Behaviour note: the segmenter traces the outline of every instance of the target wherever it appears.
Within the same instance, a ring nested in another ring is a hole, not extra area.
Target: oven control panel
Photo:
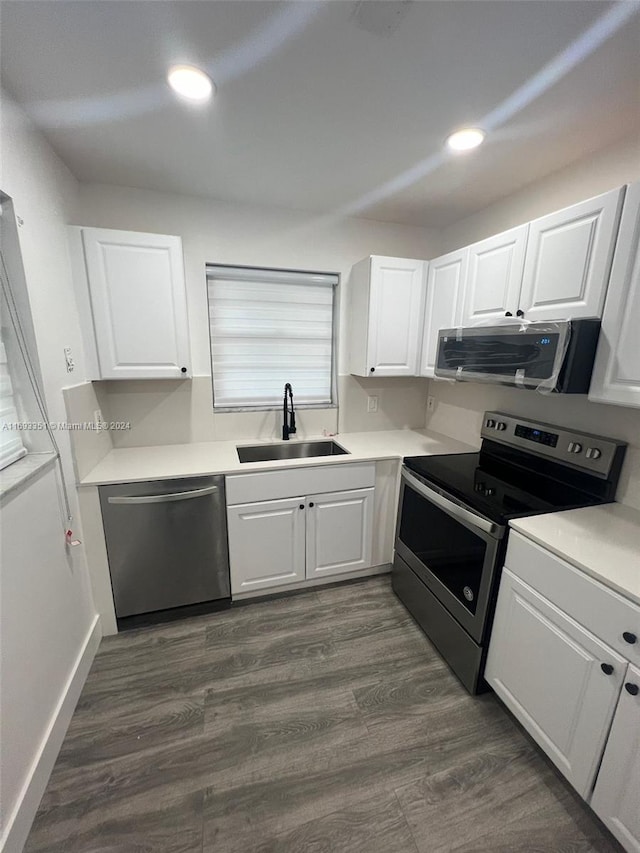
[[[498,412],[485,412],[481,433],[482,437],[500,443],[517,447],[585,470],[603,477],[608,477],[614,463],[618,461],[621,453],[626,444],[615,440],[534,421],[521,417]]]

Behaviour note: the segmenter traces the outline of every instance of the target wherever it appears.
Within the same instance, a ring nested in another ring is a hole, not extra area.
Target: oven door
[[[448,496],[437,491],[405,467],[402,471],[400,499],[395,547],[397,552],[415,573],[429,588],[459,623],[478,643],[482,642],[486,625],[486,616],[494,584],[505,528],[463,506]]]

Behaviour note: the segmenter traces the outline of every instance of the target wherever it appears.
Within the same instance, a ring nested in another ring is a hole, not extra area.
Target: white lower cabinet
[[[304,497],[286,500],[275,500],[229,507],[227,512],[232,594],[292,583],[305,579],[305,506]]]
[[[640,629],[640,606],[634,601],[619,594],[516,531],[511,531],[501,580],[485,673],[487,682],[626,849],[632,853],[640,853],[640,668],[637,664]]]
[[[374,488],[362,490],[319,495],[308,501],[306,548],[306,578],[339,574],[369,567],[371,563],[372,540],[373,504]]]
[[[502,578],[486,671],[486,680],[583,797],[587,796],[593,784],[609,724],[614,712],[626,666],[624,659],[505,568]]]
[[[628,669],[595,787],[591,801],[592,808],[626,850],[640,853],[640,670],[630,665]]]
[[[227,509],[231,588],[233,596],[365,569],[372,565],[375,468],[373,462],[327,468],[295,469],[239,475],[227,478]],[[286,491],[301,486],[309,488],[306,494],[285,497]],[[254,501],[252,497],[264,497],[269,493],[281,499]],[[335,491],[319,491],[322,486],[336,485]]]

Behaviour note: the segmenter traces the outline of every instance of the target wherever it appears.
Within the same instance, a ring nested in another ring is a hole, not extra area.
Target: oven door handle
[[[425,485],[403,467],[402,478],[407,484],[411,488],[435,505],[442,509],[450,515],[496,538],[502,538],[504,531],[502,527],[470,511]]]

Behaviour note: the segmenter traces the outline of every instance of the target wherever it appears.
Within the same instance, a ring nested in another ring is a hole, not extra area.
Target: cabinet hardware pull
[[[637,684],[628,682],[624,685],[626,690],[630,695],[634,696],[638,695],[640,689]]]
[[[525,312],[523,310],[519,309],[518,309],[516,313],[516,316],[520,317],[524,317]]]
[[[373,367],[371,367],[370,370],[371,373],[374,373],[375,372],[375,368]]]
[[[622,635],[624,640],[626,642],[630,644],[635,644],[637,641],[637,636],[633,633],[624,631]]]
[[[187,368],[185,367],[181,367],[181,373],[185,374],[186,372],[187,374]]]
[[[107,499],[110,504],[141,504],[162,503],[180,501],[197,498],[212,494],[218,491],[218,486],[210,486],[204,488],[173,493],[151,495],[133,496],[112,496]]]
[[[314,502],[310,502],[309,505],[309,507],[313,507],[314,506]]]
[[[306,507],[305,506],[304,504],[300,504],[299,507],[300,510],[302,510]]]
[[[613,665],[606,663],[602,663],[601,666],[601,671],[607,675],[611,675],[613,673],[614,669]]]
[[[507,311],[506,313],[505,311],[505,316],[508,317],[509,317],[513,316],[512,312]]]
[[[501,538],[503,534],[490,520],[471,512],[453,501],[441,495],[423,483],[406,469],[402,469],[401,480],[413,491],[423,496],[426,500],[442,509],[449,515],[461,520],[466,524],[485,532],[496,538]]]

